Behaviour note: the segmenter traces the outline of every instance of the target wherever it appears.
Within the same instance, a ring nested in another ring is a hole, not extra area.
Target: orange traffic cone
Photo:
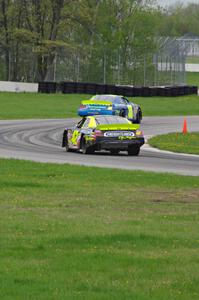
[[[183,127],[182,133],[185,134],[188,132],[187,127],[187,122],[186,118],[184,118]]]

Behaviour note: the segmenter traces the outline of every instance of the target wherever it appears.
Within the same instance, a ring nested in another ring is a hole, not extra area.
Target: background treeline
[[[126,83],[139,84],[143,84],[142,80],[147,81],[153,71],[153,55],[158,49],[158,36],[179,36],[189,32],[198,35],[199,27],[199,5],[193,4],[187,6],[179,5],[166,10],[159,7],[150,0],[58,0],[0,0],[0,80],[25,81],[36,82],[46,80],[54,80],[59,81],[63,80]]]
[[[194,3],[191,3],[187,5],[183,5],[183,0],[182,3],[178,2],[173,6],[165,10],[161,10],[162,19],[160,23],[159,24],[159,31],[162,36],[182,36],[186,34],[190,34],[194,35],[199,36],[199,2],[198,4]]]

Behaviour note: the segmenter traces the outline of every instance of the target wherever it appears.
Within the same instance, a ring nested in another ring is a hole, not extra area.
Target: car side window
[[[115,99],[114,103],[117,104],[125,104],[125,102],[121,97],[120,99],[119,97]]]
[[[87,128],[90,122],[90,119],[88,117],[84,123],[83,123],[82,127]]]
[[[129,104],[129,102],[127,98],[123,98],[124,103],[127,105]]]
[[[86,120],[86,118],[84,118],[78,122],[76,126],[77,128],[81,128],[85,122]]]

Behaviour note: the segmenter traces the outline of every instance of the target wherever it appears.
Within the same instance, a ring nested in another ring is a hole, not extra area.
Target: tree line
[[[47,80],[67,80],[128,83],[130,77],[133,83],[140,83],[147,69],[148,77],[153,70],[153,55],[158,47],[157,36],[179,36],[189,32],[198,35],[199,5],[193,4],[186,6],[178,5],[166,10],[159,7],[154,1],[148,0],[42,0],[0,0],[0,79],[4,80],[37,82]]]

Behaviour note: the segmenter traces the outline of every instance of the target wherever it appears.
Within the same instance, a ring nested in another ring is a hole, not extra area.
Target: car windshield
[[[125,118],[117,116],[106,116],[100,115],[102,116],[96,116],[95,119],[98,125],[101,124],[99,125],[108,124],[129,124],[130,122]]]

